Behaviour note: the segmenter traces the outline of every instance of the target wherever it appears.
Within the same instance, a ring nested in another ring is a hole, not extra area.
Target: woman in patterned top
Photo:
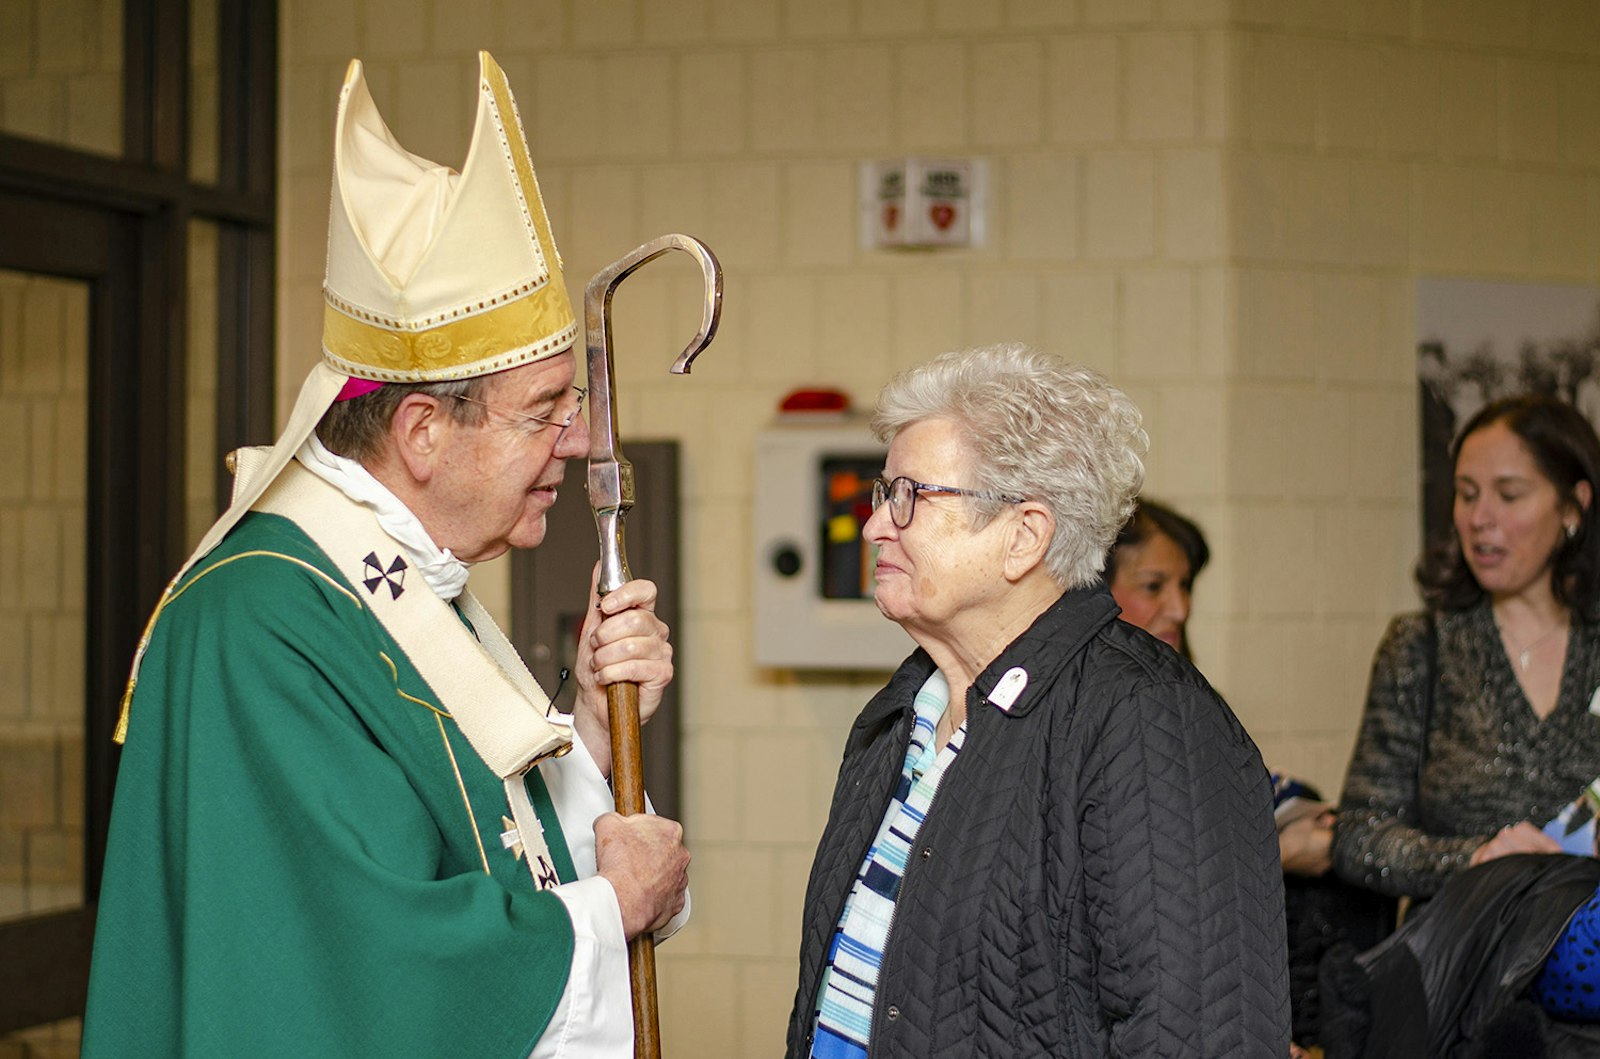
[[[1600,476],[1600,442],[1582,414],[1551,397],[1521,396],[1492,402],[1469,421],[1454,445],[1455,491],[1452,539],[1420,564],[1417,577],[1429,611],[1394,619],[1376,653],[1365,713],[1335,825],[1335,870],[1352,881],[1392,895],[1430,896],[1456,872],[1510,853],[1554,852],[1559,846],[1540,829],[1600,773],[1600,535],[1592,524],[1593,501]]]

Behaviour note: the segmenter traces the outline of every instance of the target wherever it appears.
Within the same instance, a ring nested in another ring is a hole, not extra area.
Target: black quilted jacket
[[[968,699],[968,738],[940,787],[912,851],[887,945],[873,1013],[872,1058],[987,1057],[1214,1056],[1282,1058],[1288,1054],[1289,1020],[1282,889],[1268,776],[1255,747],[1225,704],[1175,651],[1123,622],[1103,588],[1067,592],[978,677]],[[805,900],[798,990],[788,1032],[788,1057],[806,1057],[826,951],[851,883],[885,810],[904,760],[915,693],[933,667],[919,649],[865,707],[849,735],[828,822],[814,862]],[[1016,666],[1027,672],[1027,685],[1008,713],[984,701],[999,679]]]

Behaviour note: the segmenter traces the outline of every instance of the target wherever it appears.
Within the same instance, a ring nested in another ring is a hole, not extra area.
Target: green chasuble
[[[136,687],[114,803],[84,1037],[85,1056],[526,1056],[537,1042],[565,988],[575,941],[561,899],[536,889],[527,869],[500,841],[506,804],[502,783],[482,762],[363,601],[367,589],[351,585],[291,521],[255,512],[193,569],[158,618]],[[542,780],[533,772],[529,784],[561,881],[573,880],[572,864]],[[417,577],[407,591],[430,591]]]

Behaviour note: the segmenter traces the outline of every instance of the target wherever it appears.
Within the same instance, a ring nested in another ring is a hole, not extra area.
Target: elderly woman
[[[798,992],[788,1031],[788,1056],[799,1057],[1118,1056],[1285,1056],[1289,1048],[1282,895],[1267,774],[1256,750],[1226,706],[1178,653],[1123,621],[1097,575],[1140,486],[1145,438],[1135,406],[1102,378],[1019,345],[947,354],[892,381],[880,396],[874,429],[891,446],[864,537],[877,547],[875,599],[881,611],[920,645],[864,709],[851,732],[805,900]]]

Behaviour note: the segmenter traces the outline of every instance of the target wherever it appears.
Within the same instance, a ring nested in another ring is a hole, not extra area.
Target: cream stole
[[[418,575],[408,579],[400,547],[382,529],[374,514],[292,460],[260,496],[251,509],[286,517],[308,535],[352,584],[460,729],[481,759],[503,782],[516,831],[501,837],[508,847],[520,841],[534,884],[544,889],[556,885],[546,839],[527,793],[524,775],[541,761],[567,752],[571,745],[570,727],[559,714],[549,718],[550,702],[494,619],[467,590],[455,602],[472,629]],[[269,450],[262,448],[236,451],[236,493],[251,489],[253,475],[263,469]]]

